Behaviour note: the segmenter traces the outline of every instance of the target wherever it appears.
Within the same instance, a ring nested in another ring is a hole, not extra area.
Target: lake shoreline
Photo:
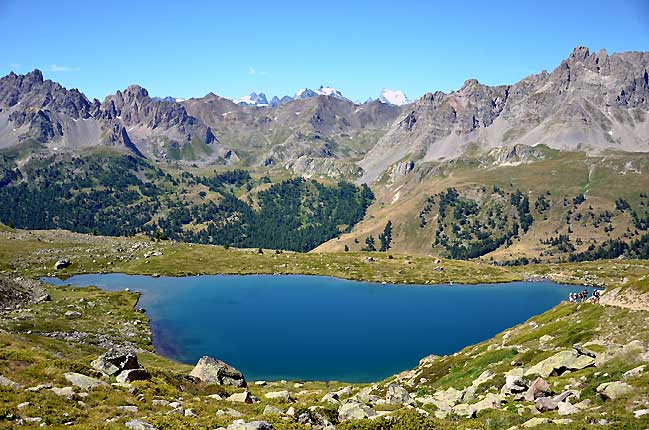
[[[42,280],[57,285],[95,286],[105,291],[121,291],[126,289],[139,295],[137,307],[146,309],[154,349],[161,355],[184,364],[193,364],[201,355],[213,355],[232,363],[254,378],[269,380],[292,379],[325,381],[332,380],[365,383],[378,380],[414,366],[423,356],[452,354],[469,345],[476,344],[553,307],[567,299],[567,286],[542,280],[476,284],[388,284],[350,280],[321,275],[251,276],[229,275],[201,275],[178,277],[118,274],[85,275],[60,281],[48,277]],[[379,346],[387,340],[396,348],[387,352]],[[254,360],[260,348],[270,358]],[[495,306],[509,310],[505,313],[492,313]],[[395,312],[401,315],[395,321],[387,316]],[[295,351],[294,341],[302,345]],[[319,365],[318,360],[334,364]],[[270,341],[264,333],[272,333]]]

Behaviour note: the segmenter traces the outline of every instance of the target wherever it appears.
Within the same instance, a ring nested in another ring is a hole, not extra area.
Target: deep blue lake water
[[[354,382],[374,381],[415,366],[422,357],[431,354],[449,354],[490,337],[549,309],[568,297],[569,292],[582,289],[548,282],[518,282],[503,284],[416,286],[378,284],[315,276],[225,275],[157,278],[120,274],[77,275],[64,281],[47,277],[43,280],[58,285],[96,286],[111,291],[127,288],[142,293],[139,304],[151,319],[154,344],[159,353],[178,361],[193,364],[204,354],[219,358],[240,369],[248,379],[335,380]]]

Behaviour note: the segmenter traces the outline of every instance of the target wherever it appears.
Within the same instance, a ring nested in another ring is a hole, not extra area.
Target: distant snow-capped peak
[[[322,86],[314,92],[319,95],[330,96],[340,98],[344,98],[344,97],[340,91],[332,87],[326,87]]]
[[[258,94],[254,92],[249,95],[233,101],[239,105],[260,106],[266,106],[269,104],[266,97],[264,93],[262,92]]]
[[[342,99],[346,99],[339,90],[335,88],[327,86],[322,86],[316,90],[312,90],[308,88],[303,88],[297,91],[294,97],[295,99],[299,99],[315,97],[320,95],[324,96],[328,96]]]
[[[399,90],[395,90],[384,88],[381,92],[379,99],[382,103],[390,104],[400,106],[410,103],[406,96],[403,92]]]
[[[165,96],[167,97],[152,97],[152,99],[158,101],[162,101],[172,103],[174,102],[179,103],[184,101],[186,100],[182,98],[178,98],[170,96]]]

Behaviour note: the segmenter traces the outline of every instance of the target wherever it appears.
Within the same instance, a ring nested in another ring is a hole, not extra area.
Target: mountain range
[[[581,150],[593,153],[607,148],[635,152],[649,152],[649,52],[630,52],[608,55],[605,50],[592,53],[585,47],[578,47],[552,71],[531,75],[512,85],[487,86],[474,79],[467,80],[461,88],[448,94],[440,91],[428,93],[411,104],[401,92],[384,90],[379,99],[360,104],[354,103],[332,88],[302,89],[292,97],[267,99],[263,93],[251,95],[235,102],[211,93],[203,97],[184,100],[151,97],[146,89],[135,84],[106,97],[103,102],[88,99],[82,92],[43,78],[39,69],[24,75],[11,73],[0,80],[0,148],[9,148],[26,141],[38,143],[44,152],[73,151],[86,147],[107,146],[121,149],[151,160],[182,165],[235,165],[250,168],[287,169],[298,174],[353,178],[371,184],[399,162],[416,163],[456,159],[468,153],[486,154],[498,147],[546,145],[557,150]]]

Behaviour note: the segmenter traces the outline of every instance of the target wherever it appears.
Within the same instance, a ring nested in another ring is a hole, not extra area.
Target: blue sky
[[[428,91],[457,89],[470,77],[491,85],[513,83],[529,74],[556,67],[579,44],[594,50],[606,48],[609,53],[633,50],[649,51],[649,0],[608,1],[474,1],[325,1],[319,2],[241,1],[84,1],[46,1],[0,0],[0,73],[24,73],[38,67],[49,78],[102,100],[106,95],[135,82],[147,88],[153,96],[200,97],[211,91],[227,97],[240,97],[252,91],[263,91],[268,95],[292,94],[301,87],[335,86],[351,99],[360,100],[378,96],[382,87],[403,90],[413,100]]]

